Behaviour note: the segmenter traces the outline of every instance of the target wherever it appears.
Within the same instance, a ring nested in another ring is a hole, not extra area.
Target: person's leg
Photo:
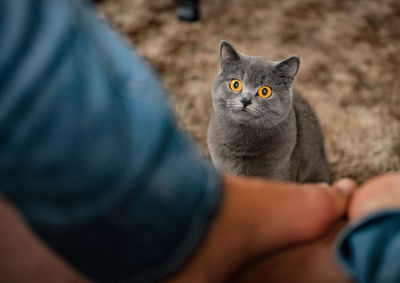
[[[254,258],[250,254],[257,254],[261,255],[268,251],[272,253],[281,248],[300,241],[310,240],[327,230],[334,220],[343,215],[347,196],[343,196],[337,191],[331,191],[319,185],[301,186],[294,184],[283,184],[254,179],[236,178],[229,177],[225,179],[225,203],[221,208],[218,218],[213,225],[204,242],[185,266],[172,277],[170,282],[199,282],[200,278],[217,278],[216,282],[221,282],[247,259]],[[32,233],[13,206],[4,199],[0,198],[0,234],[4,235],[0,244],[0,282],[86,282],[88,281],[61,259],[57,255]],[[301,256],[301,249],[293,253],[288,251],[287,255],[292,261]],[[315,248],[315,253],[320,252],[318,244]],[[186,280],[191,277],[195,280]]]
[[[0,198],[0,234],[3,235],[0,244],[0,282],[22,282],[66,282],[89,282],[85,278],[73,269],[49,249],[26,227],[24,222],[15,209],[2,198]],[[335,235],[341,225],[338,225],[327,235],[315,241],[291,247],[266,257],[250,264],[232,277],[229,281],[238,283],[245,282],[296,282],[319,283],[323,279],[324,283],[350,282],[338,268],[332,257],[331,246]]]

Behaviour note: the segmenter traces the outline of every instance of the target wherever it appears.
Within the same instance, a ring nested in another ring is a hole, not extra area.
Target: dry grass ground
[[[327,153],[334,179],[343,176],[349,176],[361,181],[377,173],[400,169],[400,2],[396,0],[366,1],[283,0],[202,0],[201,5],[201,21],[193,24],[175,21],[176,3],[172,0],[108,0],[102,3],[101,9],[125,34],[136,46],[139,52],[151,61],[170,91],[175,109],[181,123],[198,142],[200,151],[207,156],[206,131],[211,108],[210,87],[218,69],[218,46],[221,39],[227,39],[241,52],[251,55],[260,55],[273,60],[280,60],[297,53],[303,61],[294,88],[307,99],[315,111],[322,125]]]

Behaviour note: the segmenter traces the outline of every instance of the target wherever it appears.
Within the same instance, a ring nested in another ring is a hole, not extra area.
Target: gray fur
[[[302,182],[329,182],[329,169],[324,152],[323,139],[318,122],[309,106],[300,96],[293,94],[292,83],[301,62],[297,56],[293,56],[281,62],[272,62],[260,57],[247,56],[239,53],[227,41],[222,41],[220,47],[221,70],[215,79],[212,90],[212,97],[213,109],[208,131],[208,144],[214,165],[221,171],[239,175],[260,176],[272,179]],[[257,97],[257,90],[264,85],[271,87],[272,95],[268,98]],[[239,79],[243,85],[242,91],[236,93],[229,88],[229,84],[232,79]],[[248,105],[244,107],[246,99]]]

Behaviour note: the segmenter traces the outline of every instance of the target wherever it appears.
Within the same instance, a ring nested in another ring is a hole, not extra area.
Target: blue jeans
[[[221,195],[220,177],[213,167],[199,156],[190,140],[178,129],[168,106],[166,94],[149,66],[101,20],[97,18],[91,7],[74,0],[0,0],[0,189],[19,209],[32,229],[68,261],[88,276],[102,282],[130,282],[153,281],[178,269],[199,243],[218,207]]]

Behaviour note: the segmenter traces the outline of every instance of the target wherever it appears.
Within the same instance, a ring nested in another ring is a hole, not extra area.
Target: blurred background
[[[139,52],[151,62],[171,94],[172,103],[180,123],[197,141],[200,152],[207,156],[206,132],[211,109],[211,84],[219,68],[218,48],[221,39],[229,40],[238,51],[251,55],[258,55],[277,61],[297,53],[301,58],[301,66],[294,84],[294,89],[309,101],[320,121],[325,138],[325,146],[334,179],[343,176],[348,176],[360,181],[378,173],[400,169],[400,0],[365,1],[329,0],[203,0],[199,3],[200,21],[190,22],[177,21],[178,3],[173,0],[103,0],[98,4],[104,15],[114,23],[136,47]]]

